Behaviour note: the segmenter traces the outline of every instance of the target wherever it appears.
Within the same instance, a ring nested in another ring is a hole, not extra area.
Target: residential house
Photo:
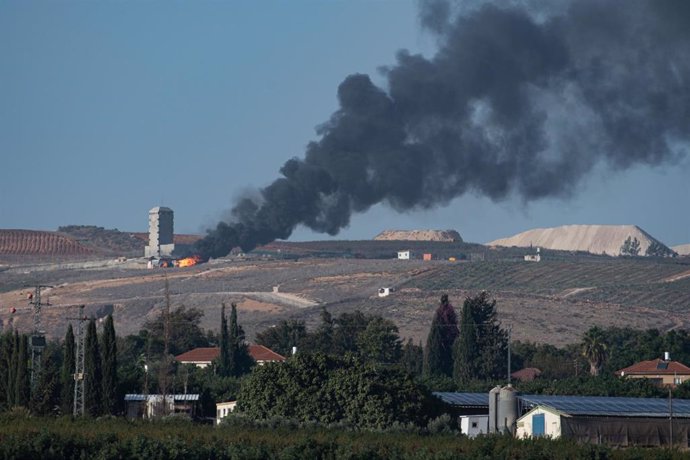
[[[199,347],[174,357],[177,361],[183,364],[193,364],[200,368],[204,368],[210,365],[213,361],[219,357],[220,353],[220,347]],[[262,365],[269,362],[284,362],[286,358],[264,346],[263,345],[248,345],[248,350],[249,354],[258,365]]]
[[[237,405],[237,401],[228,401],[216,403],[216,425],[220,424],[224,418],[228,416],[232,412],[234,411]]]
[[[690,379],[690,367],[687,366],[677,361],[671,361],[668,352],[663,360],[659,358],[652,360],[638,362],[628,367],[616,371],[615,374],[621,377],[634,378],[645,378],[660,386],[673,387],[677,386]]]

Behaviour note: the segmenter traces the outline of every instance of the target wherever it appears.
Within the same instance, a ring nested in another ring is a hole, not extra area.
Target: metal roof
[[[527,395],[520,395],[519,397],[524,408],[531,408],[540,405],[549,407],[570,415],[620,416],[639,417],[668,417],[670,409],[669,400],[665,398],[604,397],[582,396]],[[684,399],[673,399],[672,409],[674,417],[690,418],[690,400]]]
[[[154,399],[159,399],[163,396],[159,394],[152,394],[148,395],[140,394],[126,394],[124,400],[127,401],[142,401]],[[166,399],[172,398],[176,401],[195,401],[199,400],[199,394],[177,394],[173,395],[166,395]]]
[[[439,398],[444,402],[451,405],[460,406],[471,406],[478,407],[484,406],[488,408],[489,404],[489,398],[488,393],[470,393],[448,392],[433,392],[433,395]]]
[[[665,398],[608,397],[598,396],[566,396],[544,395],[517,395],[523,409],[528,410],[539,405],[547,406],[569,415],[618,416],[643,417],[669,417],[669,400]],[[489,400],[488,393],[433,392],[433,394],[449,405],[465,407],[486,407],[488,411]],[[673,399],[673,417],[690,418],[690,399]]]

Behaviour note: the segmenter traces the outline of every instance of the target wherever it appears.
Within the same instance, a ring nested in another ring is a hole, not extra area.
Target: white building
[[[216,425],[220,424],[224,418],[228,416],[232,412],[233,412],[237,405],[237,401],[228,401],[226,402],[220,402],[216,404]]]
[[[561,436],[561,417],[568,417],[568,415],[547,406],[537,406],[518,419],[516,425],[516,438],[541,437],[548,436],[546,437],[557,438]]]
[[[398,251],[398,259],[401,260],[409,260],[410,258],[410,251],[408,250],[404,251]]]
[[[488,415],[466,415],[459,417],[461,432],[471,438],[473,438],[481,434],[488,434]]]

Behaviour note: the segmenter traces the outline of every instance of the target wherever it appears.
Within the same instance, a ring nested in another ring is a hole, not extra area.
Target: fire
[[[175,266],[180,267],[188,267],[193,266],[201,262],[202,258],[201,257],[197,255],[193,255],[193,256],[181,259],[176,260],[175,262]]]

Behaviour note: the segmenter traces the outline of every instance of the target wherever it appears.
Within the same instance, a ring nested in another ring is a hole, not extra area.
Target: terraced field
[[[30,256],[37,255],[50,257],[55,255],[62,256],[70,256],[89,255],[94,253],[93,249],[86,247],[75,240],[69,237],[53,232],[26,230],[0,230],[0,255],[17,256]]]

